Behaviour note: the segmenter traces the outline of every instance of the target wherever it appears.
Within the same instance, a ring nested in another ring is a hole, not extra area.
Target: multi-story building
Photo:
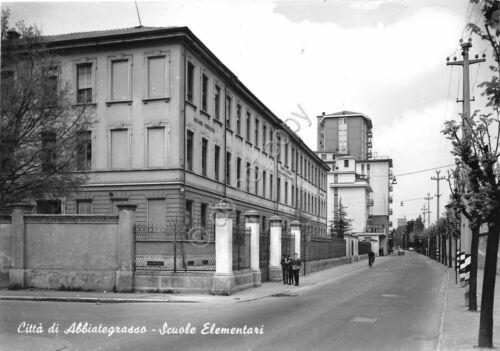
[[[338,113],[327,114],[323,113],[319,116],[317,116],[318,124],[317,149],[324,161],[333,161],[332,156],[343,155],[348,155],[353,156],[357,159],[370,159],[372,156],[372,123],[370,118],[361,113],[346,111],[336,112]]]
[[[335,220],[339,202],[346,208],[347,217],[352,220],[352,231],[361,239],[366,239],[375,243],[376,252],[380,247],[387,253],[387,239],[392,222],[389,220],[392,213],[391,205],[393,200],[391,193],[393,189],[392,160],[388,157],[373,157],[371,149],[372,125],[371,119],[363,114],[345,111],[325,115],[324,113],[318,117],[318,155],[330,166],[331,170],[328,174],[328,199],[327,220],[329,225]]]
[[[65,213],[98,214],[116,213],[116,203],[132,203],[137,205],[136,222],[155,226],[164,226],[169,217],[184,217],[188,224],[196,220],[207,222],[211,205],[224,199],[235,204],[236,224],[243,221],[243,212],[250,209],[257,210],[261,216],[263,229],[267,229],[269,216],[278,215],[284,219],[284,227],[289,228],[289,221],[299,218],[313,233],[326,234],[326,175],[329,167],[292,131],[270,110],[186,27],[164,28],[138,27],[126,29],[45,36],[45,45],[59,54],[58,84],[70,83],[75,104],[84,104],[93,117],[92,127],[86,132],[85,145],[80,147],[79,170],[90,174],[89,182],[72,198],[53,200],[61,203],[60,211]]]

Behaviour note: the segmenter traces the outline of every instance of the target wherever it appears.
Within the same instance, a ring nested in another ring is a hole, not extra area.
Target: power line
[[[432,168],[421,170],[405,173],[403,173],[395,175],[397,177],[413,174],[420,173],[428,171],[433,170],[450,167],[455,166],[457,166],[454,164],[448,164],[450,165],[446,165]]]

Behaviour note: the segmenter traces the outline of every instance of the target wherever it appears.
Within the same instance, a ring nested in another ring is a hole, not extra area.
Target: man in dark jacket
[[[296,252],[294,255],[294,257],[290,262],[290,267],[293,273],[294,280],[295,284],[295,286],[298,286],[299,284],[299,274],[301,265],[301,261]]]
[[[289,268],[290,260],[289,256],[283,255],[281,262],[282,269],[283,281],[284,284],[289,284]]]

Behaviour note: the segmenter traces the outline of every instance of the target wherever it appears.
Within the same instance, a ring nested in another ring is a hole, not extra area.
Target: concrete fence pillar
[[[291,233],[294,237],[294,253],[298,253],[298,257],[301,257],[301,226],[300,222],[295,220],[291,222]]]
[[[249,210],[244,213],[246,220],[246,229],[249,229],[251,234],[250,239],[250,251],[251,255],[250,260],[250,267],[252,271],[253,275],[254,286],[261,286],[261,274],[259,265],[260,257],[259,258],[260,250],[259,235],[260,237],[259,219],[260,215],[254,210]]]
[[[9,270],[9,288],[17,289],[26,287],[25,270],[25,242],[26,230],[25,226],[24,215],[31,212],[33,206],[26,203],[14,203],[8,205],[12,209],[11,218],[12,216],[11,229],[11,266]]]
[[[270,249],[269,272],[269,279],[272,281],[282,281],[281,256],[281,247],[282,225],[282,221],[280,217],[276,216],[272,216],[269,220],[270,224]]]
[[[233,239],[232,217],[231,216],[233,209],[229,204],[221,203],[214,206],[213,208],[215,212],[215,233],[216,241],[215,245],[216,257],[216,270],[213,277],[211,293],[215,295],[230,295],[235,291],[236,286],[235,277],[233,271],[232,239]]]
[[[135,262],[135,234],[134,230],[136,205],[128,204],[117,204],[119,218],[117,239],[118,241],[118,265],[116,275],[116,292],[133,292]]]

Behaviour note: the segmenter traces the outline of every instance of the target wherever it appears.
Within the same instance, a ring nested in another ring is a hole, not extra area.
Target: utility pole
[[[485,62],[485,53],[481,59],[476,53],[475,59],[469,59],[469,50],[472,46],[472,40],[471,38],[466,42],[460,41],[460,45],[462,49],[462,53],[463,61],[456,61],[456,57],[454,57],[454,61],[450,62],[448,56],[446,65],[457,65],[463,67],[463,100],[457,100],[457,102],[462,102],[462,140],[470,142],[471,134],[470,111],[470,82],[469,66],[478,63]],[[471,244],[472,234],[469,226],[469,222],[465,216],[461,213],[461,236],[462,250],[467,254],[471,254]]]
[[[437,170],[436,173],[436,177],[431,177],[431,180],[436,180],[437,182],[437,192],[436,196],[437,202],[437,223],[439,222],[440,214],[440,189],[439,185],[440,181],[446,179],[444,176],[440,177],[439,175],[441,170]],[[446,249],[445,247],[446,245],[444,237],[443,237],[439,239],[440,258],[442,263],[445,257]],[[451,245],[451,240],[450,243]]]
[[[437,192],[436,196],[437,200],[437,221],[439,221],[440,217],[440,195],[441,197],[440,190],[440,180],[442,180],[447,179],[443,176],[439,177],[440,171],[441,170],[437,170],[436,173],[436,177],[431,177],[431,180],[436,180],[437,182]]]
[[[427,193],[427,197],[423,199],[426,199],[427,201],[427,208],[428,224],[429,228],[431,224],[430,217],[430,212],[431,214],[430,207],[430,200],[434,199],[432,198],[434,197],[430,197],[430,193]]]

